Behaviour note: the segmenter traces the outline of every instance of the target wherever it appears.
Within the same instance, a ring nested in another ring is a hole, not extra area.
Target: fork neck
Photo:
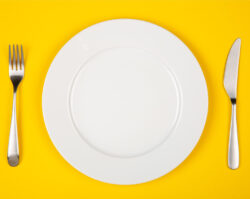
[[[14,93],[16,93],[18,86],[19,85],[13,85],[13,89]]]

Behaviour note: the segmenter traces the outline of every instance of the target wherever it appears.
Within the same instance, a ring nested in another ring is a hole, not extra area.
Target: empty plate
[[[135,184],[150,181],[166,174],[179,165],[192,151],[200,137],[206,120],[208,105],[208,100],[206,84],[201,68],[191,51],[174,35],[161,27],[145,21],[126,19],[117,19],[96,24],[82,31],[72,38],[60,51],[55,58],[49,70],[45,81],[43,95],[43,113],[46,126],[53,143],[62,156],[74,167],[88,176],[104,182],[116,184]]]

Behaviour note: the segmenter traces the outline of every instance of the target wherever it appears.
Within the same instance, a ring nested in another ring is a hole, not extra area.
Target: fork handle
[[[232,103],[232,113],[231,120],[230,135],[229,142],[228,159],[228,164],[229,168],[233,169],[237,169],[239,166],[239,152],[238,137],[237,128],[236,111],[236,103]]]
[[[14,90],[13,100],[12,113],[11,124],[10,129],[9,142],[8,149],[8,153],[7,157],[9,165],[12,166],[17,166],[19,163],[19,150],[18,139],[17,128],[16,111],[16,91]]]

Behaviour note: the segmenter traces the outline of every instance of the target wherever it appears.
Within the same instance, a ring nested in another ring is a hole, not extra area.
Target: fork
[[[18,87],[24,76],[24,64],[23,49],[21,44],[21,59],[20,61],[19,48],[17,44],[16,47],[16,56],[15,53],[15,45],[13,45],[13,56],[12,58],[11,51],[11,45],[9,45],[9,76],[13,85],[13,98],[12,115],[10,129],[9,142],[8,149],[8,153],[7,157],[9,165],[14,167],[18,165],[19,163],[19,152],[18,135],[17,130],[16,109],[16,94]]]

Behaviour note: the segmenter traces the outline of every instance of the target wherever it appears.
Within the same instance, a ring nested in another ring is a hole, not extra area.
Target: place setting
[[[206,123],[209,105],[207,83],[198,60],[188,46],[176,36],[165,28],[147,21],[134,19],[112,19],[91,25],[78,33],[66,42],[54,58],[46,75],[42,93],[42,109],[44,122],[51,141],[58,152],[70,165],[84,175],[101,182],[120,185],[130,185],[144,183],[157,179],[176,169],[190,154],[194,149],[199,141]],[[225,69],[224,76],[220,83],[224,84],[225,94],[229,96],[228,106],[232,106],[231,115],[225,115],[225,119],[231,117],[230,132],[222,132],[229,137],[228,146],[228,165],[224,164],[226,169],[238,170],[240,163],[236,113],[238,71],[240,59],[241,38],[236,38],[230,42],[231,49],[227,49],[228,55],[225,59]],[[8,164],[13,167],[17,167],[21,164],[19,160],[19,142],[18,138],[19,130],[16,121],[20,119],[16,114],[16,93],[26,77],[25,68],[24,51],[22,45],[10,44],[9,49],[9,76],[13,86],[13,102],[7,158]],[[25,59],[29,59],[28,55]]]

